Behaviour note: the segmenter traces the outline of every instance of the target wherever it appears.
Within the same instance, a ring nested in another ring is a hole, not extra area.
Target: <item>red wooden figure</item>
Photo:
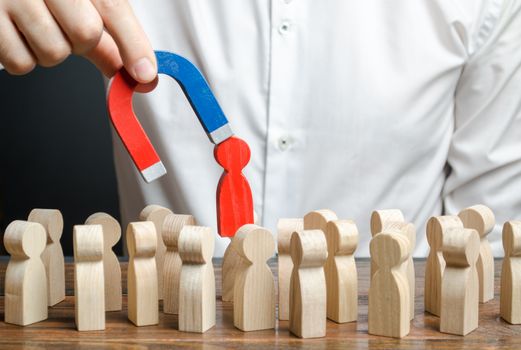
[[[221,177],[217,189],[217,212],[218,230],[221,236],[226,237],[233,237],[238,229],[245,224],[252,224],[254,220],[253,212],[253,202],[251,189],[247,180],[242,173],[242,169],[248,164],[251,155],[249,147],[246,142],[239,138],[235,137],[231,137],[214,147],[214,156],[217,162],[224,168],[224,172]]]

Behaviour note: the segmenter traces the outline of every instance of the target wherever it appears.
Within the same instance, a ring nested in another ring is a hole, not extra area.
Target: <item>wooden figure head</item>
[[[39,223],[15,220],[9,224],[4,234],[4,245],[8,253],[14,258],[28,259],[29,258],[38,258],[44,250],[46,245],[46,232],[44,227]]]
[[[111,249],[120,240],[121,236],[121,227],[118,221],[108,214],[107,213],[99,212],[100,213],[95,213],[88,217],[85,223],[87,225],[101,225],[102,227],[104,241],[104,245],[105,249]]]
[[[291,234],[296,231],[300,231],[304,229],[304,220],[299,218],[294,219],[280,219],[277,223],[277,247],[280,254],[289,254],[289,247],[291,240]]]
[[[162,234],[163,241],[167,248],[167,250],[176,250],[178,246],[178,241],[182,228],[186,225],[192,226],[196,225],[195,218],[191,215],[170,214],[166,216],[166,217],[163,223]]]
[[[458,267],[470,267],[475,265],[479,255],[480,243],[480,239],[476,230],[463,228],[451,228],[444,232],[442,249],[444,258],[446,262],[447,266]]]
[[[249,146],[245,141],[237,137],[234,136],[227,139],[214,147],[214,156],[219,165],[220,165],[228,172],[240,173],[250,161],[251,153]]]
[[[372,236],[373,236],[381,232],[385,229],[385,224],[388,222],[406,222],[403,213],[398,209],[385,209],[383,210],[377,210],[373,211],[371,217],[370,221],[371,231]]]
[[[409,256],[409,252],[410,248],[408,239],[399,230],[388,229],[376,235],[371,239],[370,246],[370,254],[372,259],[380,269],[390,269],[404,262]]]
[[[431,217],[427,223],[426,230],[426,234],[429,245],[433,251],[440,251],[443,243],[443,234],[447,229],[452,228],[463,228],[463,224],[461,220],[458,216],[453,215],[451,216],[443,216]]]
[[[359,243],[359,235],[357,227],[354,221],[350,220],[334,220],[327,223],[327,234],[328,254],[339,255],[353,255]]]
[[[293,263],[295,267],[320,267],[324,265],[328,255],[326,238],[322,230],[304,230],[295,232],[292,234],[290,246],[291,256]]]
[[[283,218],[278,220],[277,227],[277,232],[278,236],[277,238],[278,250],[279,254],[288,254],[290,250],[290,244],[291,236],[293,232],[303,230],[304,226],[303,225],[303,219],[299,218]]]
[[[213,255],[214,247],[214,236],[210,227],[186,225],[181,229],[178,242],[180,258],[185,263],[201,264],[210,263]]]
[[[139,216],[141,221],[153,221],[153,222],[157,219],[164,217],[165,217],[169,214],[173,214],[171,210],[165,207],[158,205],[153,204],[147,206],[141,211]]]
[[[237,252],[250,263],[259,264],[263,264],[273,255],[275,248],[275,243],[272,235],[269,230],[254,224],[248,224],[241,227],[238,231],[234,239],[237,243]]]
[[[337,215],[332,210],[326,209],[316,210],[308,213],[303,217],[304,223],[304,229],[309,230],[320,229],[324,231],[326,230],[327,222],[338,219]]]
[[[521,257],[521,221],[508,221],[503,225],[502,240],[504,249],[505,257]]]
[[[481,238],[485,237],[491,232],[494,227],[495,223],[495,218],[494,214],[491,209],[483,205],[476,205],[465,209],[461,211],[458,215],[462,221],[465,228],[473,229],[476,230]]]
[[[48,235],[47,240],[48,243],[59,242],[63,232],[63,216],[59,210],[51,209],[33,209],[30,213],[28,217],[28,221],[41,223],[44,227]]]
[[[73,229],[73,242],[74,258],[75,262],[84,262],[101,261],[103,257],[103,233],[101,225],[75,225]]]
[[[129,224],[126,232],[127,246],[130,257],[141,258],[151,258],[155,256],[157,244],[157,239],[155,227],[153,223],[148,221],[141,222],[134,222]]]

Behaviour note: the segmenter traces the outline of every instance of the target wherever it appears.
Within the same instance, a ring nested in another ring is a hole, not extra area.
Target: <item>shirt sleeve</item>
[[[494,231],[488,236],[495,256],[502,256],[501,227],[506,220],[521,219],[521,0],[505,0],[495,10],[498,15],[496,20],[491,16],[485,18],[479,31],[476,36],[478,48],[470,55],[461,75],[455,94],[454,119],[455,117],[454,131],[448,156],[447,170],[448,174],[443,194],[445,213],[453,214],[468,206],[480,203],[489,206],[496,214],[496,225]]]

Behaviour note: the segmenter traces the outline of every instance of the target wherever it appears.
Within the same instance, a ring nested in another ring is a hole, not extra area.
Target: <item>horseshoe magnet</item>
[[[232,237],[242,225],[253,223],[253,204],[252,193],[248,182],[241,171],[250,160],[250,149],[246,142],[234,136],[227,119],[200,71],[188,60],[178,55],[169,52],[155,51],[158,64],[158,73],[168,75],[178,82],[202,126],[211,142],[215,144],[214,155],[215,159],[225,169],[217,187],[217,218],[219,234],[225,237]],[[151,182],[167,173],[158,155],[134,113],[132,105],[132,96],[138,84],[125,70],[121,69],[112,80],[108,95],[108,109],[111,120],[118,134],[138,169],[146,182]]]
[[[110,86],[107,100],[109,115],[113,125],[135,164],[146,182],[151,182],[167,173],[158,155],[134,113],[132,105],[132,96],[138,84],[123,68],[114,77]],[[168,75],[177,81],[183,91],[196,115],[212,143],[218,144],[231,137],[233,133],[227,119],[200,71],[189,61],[183,57],[169,52],[155,51],[158,64],[158,73]]]

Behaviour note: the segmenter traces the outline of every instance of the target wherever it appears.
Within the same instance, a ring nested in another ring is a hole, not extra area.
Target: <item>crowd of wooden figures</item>
[[[158,324],[159,300],[163,300],[163,313],[178,314],[179,331],[204,332],[215,325],[216,301],[215,280],[212,262],[214,235],[209,227],[197,226],[193,215],[177,215],[162,206],[150,205],[141,212],[140,221],[129,224],[126,233],[129,257],[128,274],[128,319],[137,326]],[[354,255],[358,242],[358,231],[354,221],[338,219],[332,210],[318,210],[306,214],[303,219],[280,219],[278,226],[278,319],[289,320],[289,329],[294,335],[305,338],[326,336],[326,318],[338,323],[353,322],[358,319],[358,284]],[[427,238],[431,249],[426,263],[425,280],[425,311],[440,317],[440,332],[465,335],[478,327],[478,305],[494,298],[494,262],[487,236],[496,224],[494,214],[487,206],[477,205],[462,210],[458,215],[432,217],[427,224]],[[13,221],[6,230],[3,243],[11,256],[5,276],[5,322],[22,326],[46,320],[49,307],[65,299],[64,260],[60,242],[64,222],[59,210],[34,209],[26,221]],[[411,252],[415,245],[416,231],[414,225],[406,221],[399,209],[373,211],[371,218],[371,278],[368,303],[368,330],[370,334],[401,338],[408,334],[414,314],[415,273]],[[75,284],[75,319],[78,331],[105,329],[105,312],[122,310],[121,272],[119,262],[112,249],[121,237],[120,224],[107,213],[95,213],[82,225],[74,226],[73,233]],[[275,242],[271,233],[263,227],[251,224],[241,227],[232,240],[223,259],[222,299],[233,303],[233,323],[239,330],[248,331],[274,328],[276,315],[275,283],[267,261],[275,253]],[[508,221],[503,228],[504,257],[501,280],[500,313],[502,318],[512,324],[521,323],[521,221]]]

